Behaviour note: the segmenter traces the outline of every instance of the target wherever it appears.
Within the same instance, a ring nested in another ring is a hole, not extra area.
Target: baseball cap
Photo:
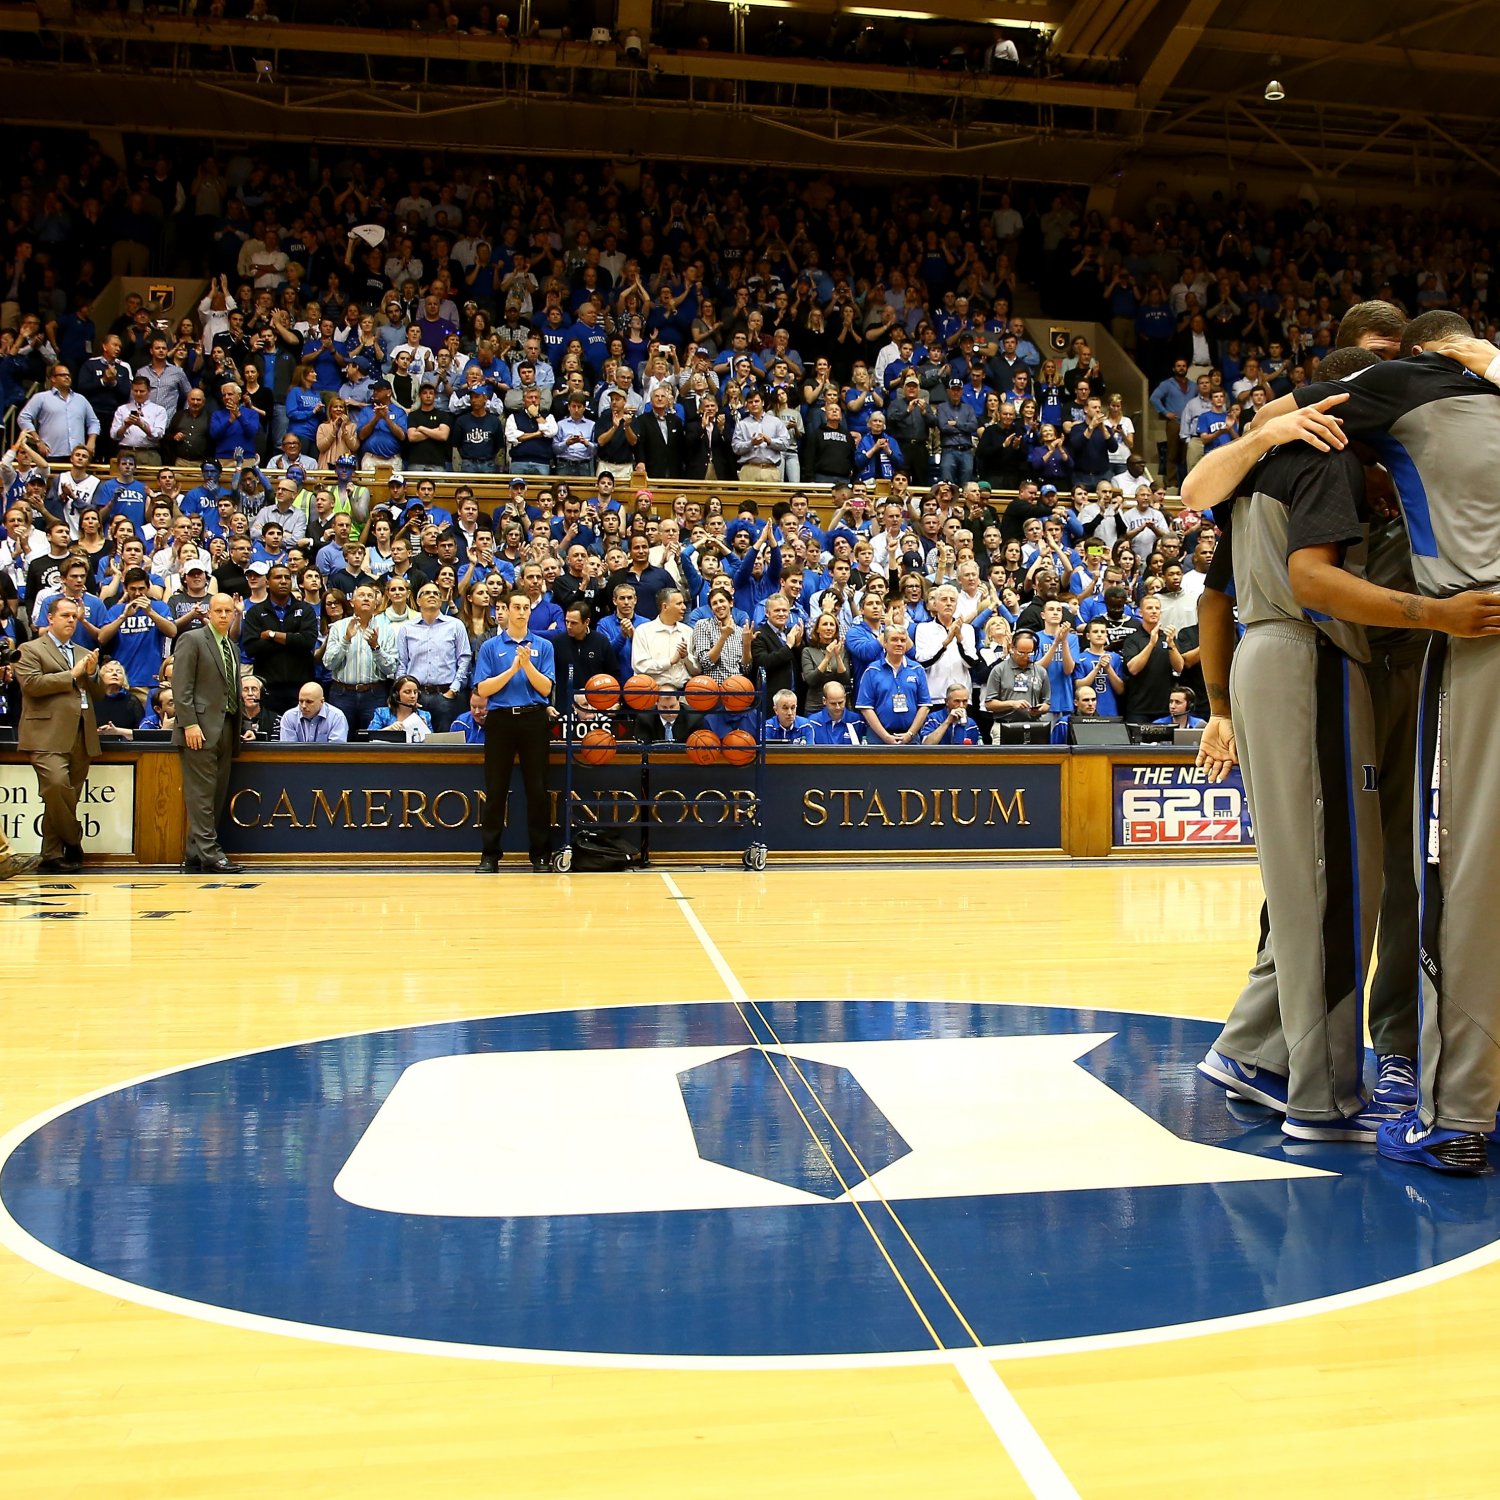
[[[636,492],[636,499],[650,502],[654,500],[654,493],[648,489],[642,489]]]
[[[963,383],[961,377],[951,375],[947,382],[948,388],[961,388]]]
[[[519,489],[524,490],[526,487],[526,479],[522,476],[516,476],[511,479],[509,487],[513,490]]]
[[[26,477],[24,483],[28,486],[33,484],[46,486],[48,480],[48,475],[38,472],[31,472]]]
[[[390,486],[405,486],[406,482],[404,474],[398,472],[394,472],[387,477],[387,484]]]
[[[1040,492],[1041,496],[1054,495],[1059,493],[1058,488],[1054,485],[1050,484],[1046,484],[1041,487]]]
[[[184,574],[196,572],[208,575],[209,570],[206,564],[199,558],[194,558],[185,563],[182,570]],[[257,567],[262,566],[257,563]]]
[[[268,576],[271,566],[268,562],[262,561],[256,561],[249,564],[244,571],[248,574],[255,574],[259,576]]]
[[[354,456],[345,454],[338,457],[335,462],[335,468],[339,469],[352,470],[355,464]]]

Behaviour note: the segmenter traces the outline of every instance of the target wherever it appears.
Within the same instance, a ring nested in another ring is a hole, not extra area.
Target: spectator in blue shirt
[[[465,744],[482,744],[484,740],[484,730],[489,711],[487,701],[484,696],[476,692],[471,692],[469,696],[469,710],[454,719],[450,729],[463,732]]]
[[[210,418],[209,437],[215,455],[220,461],[231,460],[238,462],[247,457],[254,461],[260,429],[260,414],[254,407],[243,402],[243,393],[238,383],[230,380],[221,387],[220,393],[223,409],[214,413]]]
[[[827,681],[822,690],[822,708],[810,716],[813,733],[813,744],[851,746],[866,744],[867,734],[863,717],[848,712],[846,688],[841,681]]]
[[[1109,626],[1103,619],[1090,620],[1084,630],[1085,647],[1077,656],[1073,676],[1075,699],[1079,687],[1088,686],[1095,695],[1094,713],[1106,717],[1119,716],[1119,699],[1125,688],[1123,663],[1119,654],[1108,649]]]
[[[390,382],[381,379],[372,386],[372,405],[361,415],[358,431],[364,468],[372,468],[377,464],[388,464],[398,461],[406,443],[407,417],[405,410],[394,400]]]
[[[979,726],[969,713],[969,688],[962,684],[954,684],[948,688],[945,697],[944,711],[935,721],[928,719],[928,725],[934,725],[921,736],[922,743],[928,746],[951,745],[978,745],[981,739]]]
[[[930,711],[931,697],[925,673],[922,668],[905,660],[911,644],[907,631],[897,628],[886,633],[884,659],[867,668],[859,681],[856,703],[866,722],[872,739],[884,744],[906,745],[916,739]]]
[[[164,607],[149,597],[150,575],[145,569],[131,568],[124,575],[124,601],[106,613],[98,637],[98,644],[124,668],[130,688],[146,688],[156,683],[159,678],[166,642],[177,635],[178,626]]]
[[[773,715],[765,721],[763,738],[766,743],[782,743],[808,745],[816,743],[816,730],[811,721],[799,714],[797,694],[792,689],[782,689],[775,694],[772,700]]]

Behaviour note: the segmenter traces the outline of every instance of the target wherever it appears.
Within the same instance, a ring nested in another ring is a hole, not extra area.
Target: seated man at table
[[[796,693],[790,689],[782,689],[775,693],[772,700],[773,716],[766,720],[763,735],[765,743],[812,744],[816,742],[814,726],[810,720],[798,714],[798,702]]]
[[[468,711],[455,717],[450,727],[451,731],[463,732],[465,744],[484,744],[484,727],[488,714],[488,700],[483,695],[470,691]]]
[[[928,746],[957,745],[978,745],[981,738],[978,724],[969,713],[969,688],[962,684],[953,684],[947,689],[943,713],[928,721],[929,726],[922,735],[921,742]]]
[[[285,712],[281,717],[279,738],[282,743],[346,743],[348,738],[348,722],[343,712],[326,702],[322,688],[317,682],[307,682],[299,690],[297,705]]]
[[[685,708],[679,694],[663,690],[656,708],[636,713],[634,721],[634,735],[638,741],[651,743],[660,742],[685,743],[691,733],[706,726],[704,716]]]
[[[813,743],[824,745],[861,745],[866,743],[866,731],[863,717],[847,713],[847,692],[843,683],[836,681],[825,682],[822,693],[822,709],[809,717],[814,733]]]
[[[1191,712],[1192,696],[1188,689],[1182,688],[1175,688],[1170,691],[1168,703],[1169,713],[1152,721],[1156,725],[1171,726],[1175,728],[1198,729],[1206,727],[1206,721],[1199,717],[1193,716]]]

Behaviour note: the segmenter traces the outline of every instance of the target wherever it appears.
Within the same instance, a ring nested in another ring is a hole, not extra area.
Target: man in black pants
[[[532,599],[518,587],[507,596],[507,628],[481,645],[476,663],[474,691],[488,699],[488,714],[485,725],[485,805],[482,854],[476,873],[497,873],[513,767],[519,759],[526,805],[529,852],[533,872],[546,872],[550,845],[550,823],[546,778],[550,740],[547,710],[555,676],[553,644],[528,630]]]

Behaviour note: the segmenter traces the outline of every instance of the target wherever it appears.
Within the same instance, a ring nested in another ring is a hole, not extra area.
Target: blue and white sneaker
[[[1283,1122],[1282,1131],[1285,1136],[1298,1141],[1322,1141],[1351,1143],[1375,1146],[1378,1128],[1389,1121],[1390,1116],[1372,1106],[1367,1106],[1354,1115],[1338,1120],[1307,1120],[1288,1115]]]
[[[1211,1048],[1197,1065],[1197,1071],[1239,1098],[1246,1099],[1282,1114],[1287,1110],[1288,1080],[1285,1076],[1244,1064]]]
[[[1417,1112],[1413,1111],[1380,1125],[1377,1134],[1377,1147],[1380,1155],[1393,1160],[1421,1165],[1437,1171],[1457,1175],[1486,1175],[1492,1171],[1486,1151],[1485,1136],[1477,1131],[1456,1131],[1423,1124]]]
[[[1386,1054],[1377,1057],[1378,1073],[1371,1100],[1372,1105],[1377,1106],[1389,1117],[1415,1109],[1418,1102],[1416,1071],[1411,1058],[1398,1054]]]

